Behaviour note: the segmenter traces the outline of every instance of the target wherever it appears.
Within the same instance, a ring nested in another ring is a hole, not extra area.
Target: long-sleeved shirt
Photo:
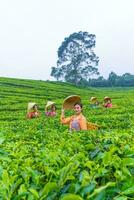
[[[47,116],[52,116],[50,117],[56,116],[56,112],[54,111],[46,111],[45,114]]]
[[[72,128],[71,125],[73,121],[78,121],[80,129],[81,130],[87,130],[87,121],[85,117],[81,114],[77,115],[74,115],[70,117],[65,118],[65,117],[61,115],[61,123],[64,124],[65,124],[69,125],[70,129]]]
[[[34,112],[28,112],[27,114],[27,118],[30,119],[34,118],[39,117],[40,113],[39,115],[39,112],[32,111]]]

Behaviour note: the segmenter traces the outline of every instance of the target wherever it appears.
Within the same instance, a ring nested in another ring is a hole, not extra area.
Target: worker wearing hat
[[[28,103],[28,107],[27,118],[30,119],[34,118],[39,117],[40,113],[39,115],[38,106],[36,103],[29,102],[31,103]]]
[[[45,115],[48,116],[52,116],[50,117],[55,116],[56,116],[56,109],[55,102],[49,101],[48,101],[45,107]]]
[[[113,107],[112,102],[110,97],[106,96],[105,98],[104,96],[104,102],[103,106],[106,108],[110,108]]]
[[[74,102],[74,110],[75,114],[73,116],[65,118],[64,109],[62,109],[61,118],[61,122],[62,124],[66,124],[69,125],[70,131],[74,131],[72,130],[78,131],[83,130],[87,130],[87,121],[83,114],[82,113],[82,104],[80,102],[76,102],[75,104]]]
[[[99,106],[99,100],[98,102],[97,97],[91,97],[90,100],[90,106],[93,108],[95,108]]]
[[[81,102],[81,98],[79,96],[75,95],[72,95],[70,96],[65,99],[63,103],[63,107],[61,113],[61,123],[64,124],[68,125],[70,129],[70,131],[76,130],[74,131],[87,130],[97,130],[99,126],[93,123],[87,122],[86,118],[85,117],[82,113],[82,107],[83,107]],[[65,111],[63,110],[71,110],[69,109],[74,110],[75,114],[71,116],[66,118],[65,115]]]

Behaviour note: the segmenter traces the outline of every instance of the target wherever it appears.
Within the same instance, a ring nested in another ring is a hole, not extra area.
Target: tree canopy
[[[98,66],[99,59],[96,55],[93,50],[95,46],[96,40],[95,42],[96,36],[93,34],[89,34],[88,32],[84,32],[80,31],[81,32],[71,34],[69,37],[65,38],[61,45],[58,49],[58,58],[56,67],[52,67],[51,76],[52,76],[58,80],[63,80],[78,85],[81,81],[85,81],[84,82],[88,81],[90,76],[94,74],[99,74],[97,66]]]

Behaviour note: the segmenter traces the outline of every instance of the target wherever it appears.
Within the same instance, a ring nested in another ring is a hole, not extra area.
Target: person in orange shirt
[[[79,102],[78,102],[74,104],[74,110],[75,114],[73,116],[65,118],[64,109],[62,109],[61,116],[61,122],[62,124],[66,124],[69,125],[70,131],[74,131],[72,130],[78,131],[83,130],[87,130],[87,121],[83,114],[82,113],[82,104]]]
[[[30,119],[34,118],[39,117],[40,113],[39,115],[38,106],[36,103],[28,103],[28,107],[27,118]]]

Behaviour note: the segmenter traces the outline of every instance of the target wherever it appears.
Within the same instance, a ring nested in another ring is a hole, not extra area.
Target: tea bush
[[[134,199],[134,108],[134,88],[117,88],[113,89],[109,88],[100,89],[92,88],[87,89],[77,88],[70,84],[28,80],[24,80],[5,78],[0,78],[0,169],[0,200],[33,200],[35,199],[44,200],[121,200]],[[83,131],[74,133],[70,133],[67,127],[60,124],[60,112],[62,103],[64,98],[71,94],[76,94],[81,96],[84,106],[83,113],[89,121],[99,124],[102,127],[97,131]],[[104,109],[106,108],[91,109],[89,105],[89,98],[92,96],[97,96],[101,102],[104,96],[110,96],[115,104],[119,106],[115,109]],[[30,101],[38,103],[41,114],[39,119],[26,120],[27,104]],[[44,106],[48,100],[52,100],[56,102],[58,110],[58,115],[54,118],[47,118],[44,114]]]

